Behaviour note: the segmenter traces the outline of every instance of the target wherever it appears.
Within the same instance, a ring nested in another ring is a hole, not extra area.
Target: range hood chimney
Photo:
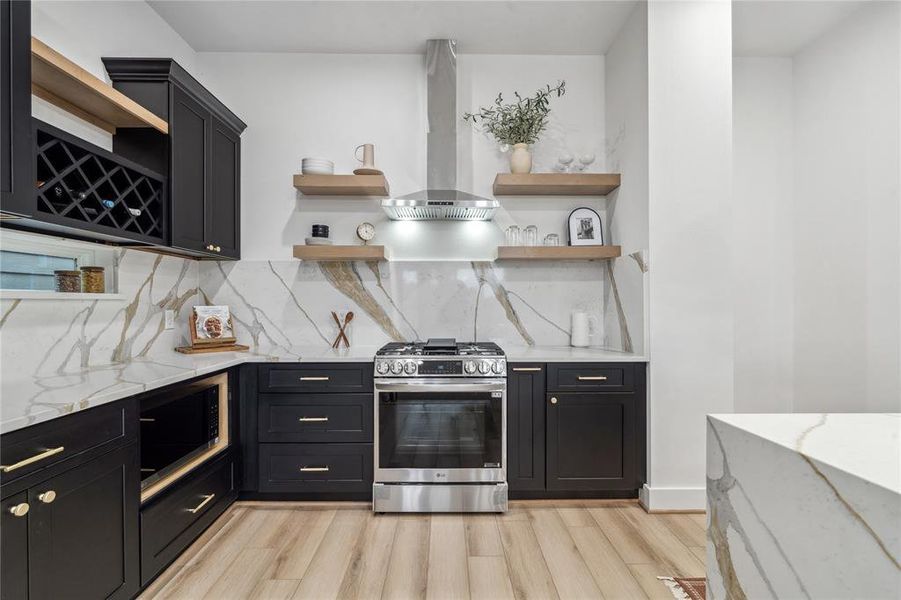
[[[427,189],[399,197],[382,200],[382,207],[391,220],[491,220],[499,206],[499,201],[473,195],[457,190],[457,130],[458,116],[456,104],[456,41],[447,39],[427,40],[426,64],[427,72],[427,111],[428,121],[427,144]]]

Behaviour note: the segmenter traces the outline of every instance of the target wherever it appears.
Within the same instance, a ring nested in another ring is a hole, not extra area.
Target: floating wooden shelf
[[[389,193],[389,185],[384,175],[312,175],[294,174],[294,186],[305,195],[354,196],[387,197]]]
[[[497,260],[599,260],[621,257],[621,246],[499,246]]]
[[[116,128],[153,128],[168,135],[168,123],[92,74],[77,65],[33,36],[31,42],[32,93],[37,96],[111,133],[115,133]]]
[[[325,245],[321,246],[313,245],[295,245],[293,252],[295,258],[308,261],[386,261],[385,247],[380,245],[355,246],[339,245]]]
[[[620,186],[621,175],[617,174],[583,173],[542,173],[518,174],[498,173],[493,186],[493,192],[495,196],[515,195],[568,196],[605,196]]]

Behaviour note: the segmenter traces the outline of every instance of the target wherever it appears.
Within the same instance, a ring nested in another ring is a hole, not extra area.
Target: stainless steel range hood
[[[399,197],[382,200],[382,207],[391,220],[491,220],[499,206],[497,199],[484,198],[457,190],[456,174],[457,170],[457,129],[458,117],[456,105],[456,40],[439,39],[427,41],[426,65],[427,71],[428,124],[427,141],[427,189]]]

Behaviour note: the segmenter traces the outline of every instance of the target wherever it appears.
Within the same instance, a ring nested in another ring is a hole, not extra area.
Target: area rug
[[[705,600],[706,596],[706,578],[690,578],[658,577],[667,587],[677,600]]]

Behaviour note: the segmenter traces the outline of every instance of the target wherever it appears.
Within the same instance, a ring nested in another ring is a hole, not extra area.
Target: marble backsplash
[[[311,263],[296,261],[241,261],[237,263],[203,263],[200,267],[200,291],[210,303],[230,305],[239,339],[262,352],[292,353],[295,348],[331,344],[337,333],[330,311],[355,313],[350,330],[351,343],[378,346],[391,340],[422,340],[432,337],[454,337],[461,340],[489,340],[512,346],[543,345],[553,346],[568,345],[570,313],[576,307],[599,317],[601,326],[593,342],[604,346],[603,319],[608,272],[603,263],[549,263],[545,265],[480,262],[357,262]]]
[[[503,346],[568,346],[570,312],[577,307],[598,316],[602,330],[592,344],[641,353],[641,347],[624,348],[622,341],[629,338],[629,324],[610,280],[613,271],[603,262],[570,262],[535,264],[463,262],[308,263],[294,260],[276,261],[200,262],[134,250],[117,250],[118,290],[125,300],[0,300],[0,377],[3,391],[21,390],[24,383],[37,394],[45,387],[58,393],[67,385],[78,385],[78,377],[89,370],[106,369],[111,372],[111,386],[117,379],[115,370],[136,360],[167,366],[174,362],[173,347],[186,343],[188,316],[193,305],[207,302],[231,306],[239,341],[251,345],[254,351],[299,358],[303,348],[328,348],[337,333],[329,312],[355,312],[349,335],[354,346],[378,346],[389,341],[443,337],[494,341]],[[164,330],[165,309],[177,310],[176,329]]]

